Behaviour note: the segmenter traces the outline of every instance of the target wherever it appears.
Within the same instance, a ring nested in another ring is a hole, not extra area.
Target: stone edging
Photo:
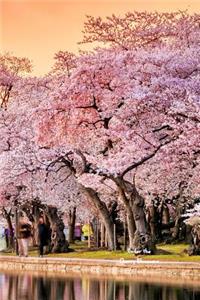
[[[107,276],[107,275],[116,276],[139,276],[163,278],[168,279],[172,278],[187,279],[198,281],[200,284],[200,263],[184,262],[161,262],[157,261],[127,260],[104,260],[65,258],[48,258],[29,257],[25,258],[5,256],[0,256],[0,270],[11,271],[22,271],[43,272],[51,274],[53,273],[60,274],[69,274],[67,273],[80,274],[102,275]]]

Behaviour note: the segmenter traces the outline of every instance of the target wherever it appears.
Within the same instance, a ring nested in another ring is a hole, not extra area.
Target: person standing
[[[18,244],[19,256],[23,256],[27,257],[28,255],[28,250],[29,240],[31,236],[31,226],[24,217],[21,217],[19,221],[18,236]]]
[[[1,226],[0,227],[0,251],[5,250],[7,247],[5,236],[5,228]]]
[[[9,247],[9,229],[7,228],[5,228],[5,233],[4,231],[5,236],[6,246],[7,250]]]
[[[89,222],[85,224],[84,224],[82,228],[82,231],[84,240],[88,240],[89,237],[90,239],[93,234],[93,231],[91,226]]]
[[[44,218],[42,217],[39,218],[38,228],[38,232],[39,246],[39,253],[40,257],[42,257],[44,253],[44,246],[48,245],[48,230],[47,226],[44,221]]]

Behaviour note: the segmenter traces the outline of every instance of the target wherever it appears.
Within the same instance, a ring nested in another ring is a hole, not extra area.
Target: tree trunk
[[[134,185],[133,186],[133,190],[131,194],[131,201],[134,218],[135,222],[136,228],[135,236],[133,241],[134,253],[137,254],[151,254],[154,250],[154,245],[153,245],[150,233],[148,232],[148,228],[144,211],[144,200],[139,194],[136,189]]]
[[[45,208],[45,213],[50,223],[51,229],[51,252],[54,253],[58,253],[67,252],[68,250],[68,243],[66,242],[64,232],[63,233],[64,228],[64,224],[61,218],[61,217],[58,216],[57,208],[55,207],[49,206]]]
[[[127,217],[127,226],[128,230],[129,244],[129,251],[131,248],[132,250],[134,246],[133,243],[135,235],[136,227],[133,214],[131,207],[128,205],[127,207],[126,205]]]
[[[39,206],[40,205],[36,202],[37,203],[33,203],[32,214],[33,220],[32,224],[33,228],[33,246],[38,245],[38,225],[39,219],[41,212]]]
[[[68,241],[69,243],[73,243],[74,241],[75,224],[76,220],[76,207],[72,207],[74,208],[69,210],[68,219],[68,230],[69,228],[68,235]]]
[[[92,225],[94,233],[94,243],[96,248],[99,248],[99,238],[100,234],[99,229],[99,221],[97,217],[94,217],[92,221]]]
[[[190,246],[188,250],[188,254],[191,255],[200,255],[200,224],[194,224],[196,225],[192,226],[191,231],[191,242]]]
[[[124,183],[121,179],[118,178],[114,180],[119,190],[119,192],[121,199],[123,202],[126,210],[127,218],[127,223],[129,242],[129,250],[133,249],[133,243],[136,229],[133,212],[131,207],[130,202],[127,196],[126,195],[125,191],[126,187]]]
[[[153,203],[148,207],[147,218],[147,223],[148,223],[152,238],[153,243],[154,243],[159,240],[159,242],[162,238],[162,233],[161,235],[162,227],[162,216],[161,218],[162,213],[161,211],[161,215],[158,210],[158,206],[157,206]],[[162,212],[162,209],[161,210]]]
[[[124,251],[128,250],[127,249],[127,218],[126,217],[123,224],[124,230],[123,237],[124,243],[123,241],[124,247]]]
[[[114,179],[114,180],[118,187],[123,202],[127,211],[128,228],[129,236],[129,251],[130,251],[136,254],[149,254],[154,252],[154,246],[152,242],[151,236],[149,232],[144,211],[144,200],[139,194],[135,186],[135,182],[131,183],[119,177]]]
[[[181,181],[179,185],[179,197],[176,206],[176,213],[175,226],[174,228],[172,237],[176,240],[184,239],[181,236],[181,231],[183,227],[184,226],[185,228],[185,223],[184,225],[183,220],[182,216],[185,212],[186,206],[185,201],[186,203],[186,200],[184,196],[184,191],[186,187],[187,189],[188,184],[187,182]],[[184,238],[186,238],[186,229],[184,233]]]
[[[11,219],[11,215],[12,211],[11,208],[8,212],[3,206],[3,214],[7,222],[8,228],[8,230],[6,238],[6,244],[7,248],[12,249],[14,249],[14,231]]]
[[[99,214],[100,217],[105,226],[107,232],[108,240],[108,249],[110,250],[114,250],[114,224],[109,214],[109,212],[104,202],[100,200],[100,199],[97,192],[96,192],[91,188],[87,188],[83,186],[83,189],[87,194],[98,210]]]
[[[164,206],[163,204],[162,215],[162,224],[168,224],[170,220],[170,215],[168,206],[165,204]]]
[[[155,242],[157,235],[157,227],[158,221],[156,211],[156,209],[153,204],[152,205],[148,207],[147,218],[147,222],[149,226],[153,242],[154,240]]]
[[[103,223],[102,221],[100,227],[101,241],[100,246],[101,248],[105,247],[105,228]]]

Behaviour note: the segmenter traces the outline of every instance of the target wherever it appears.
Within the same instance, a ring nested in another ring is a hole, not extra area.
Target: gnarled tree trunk
[[[69,243],[73,243],[74,241],[74,233],[75,229],[76,215],[76,207],[73,207],[73,209],[70,209],[68,215],[68,230],[69,228],[68,235],[68,241]]]
[[[114,242],[114,224],[111,217],[110,218],[109,212],[105,204],[99,197],[98,193],[96,192],[91,188],[82,187],[83,189],[87,194],[97,209],[98,209],[99,215],[106,229],[108,240],[108,249],[110,250],[114,250],[115,247]]]
[[[153,253],[154,249],[154,246],[152,242],[151,235],[148,229],[144,209],[144,200],[139,194],[135,186],[135,183],[131,183],[119,177],[114,179],[114,181],[118,186],[121,198],[125,206],[127,213],[127,221],[129,237],[129,251],[133,252],[136,254],[143,254],[141,253],[148,254]]]
[[[5,218],[7,222],[8,228],[6,239],[6,244],[7,248],[12,249],[14,249],[14,231],[11,218],[12,212],[11,208],[8,212],[3,206],[3,215]]]
[[[191,255],[200,255],[200,224],[194,224],[196,225],[192,226],[191,233],[192,238],[190,248],[189,246],[188,254]]]
[[[154,249],[154,245],[153,245],[150,232],[149,233],[148,228],[144,211],[144,199],[140,196],[135,187],[136,186],[133,186],[133,190],[131,194],[131,200],[133,213],[136,227],[136,230],[133,242],[134,252],[136,254],[148,254],[152,253]]]
[[[118,179],[120,178],[115,178],[115,180],[114,180],[119,190],[119,193],[125,207],[127,216],[127,223],[129,242],[129,250],[133,249],[133,242],[135,234],[136,229],[133,212],[131,207],[130,202],[126,194],[126,187],[123,181],[124,180]]]
[[[33,219],[32,225],[33,227],[33,246],[38,245],[38,226],[39,218],[41,214],[41,211],[38,203],[33,201],[32,215]]]
[[[68,250],[68,244],[66,240],[65,241],[65,236],[63,231],[64,229],[64,224],[61,218],[62,217],[59,217],[57,210],[57,208],[52,206],[48,206],[45,210],[45,213],[50,223],[51,229],[51,252],[54,253],[58,253],[67,252]]]

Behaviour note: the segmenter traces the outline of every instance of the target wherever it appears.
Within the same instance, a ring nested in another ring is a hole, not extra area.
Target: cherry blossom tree
[[[47,113],[39,115],[38,132],[37,140],[41,146],[66,148],[66,153],[60,155],[59,161],[71,169],[90,195],[93,200],[98,196],[95,183],[105,179],[114,182],[120,194],[127,211],[129,232],[130,246],[136,253],[151,250],[151,240],[146,223],[144,209],[144,200],[138,188],[138,178],[141,168],[146,168],[151,174],[151,168],[161,160],[165,166],[164,171],[165,177],[174,167],[179,175],[182,171],[182,163],[176,165],[178,155],[187,160],[190,169],[199,151],[199,54],[199,46],[198,15],[190,16],[184,13],[170,14],[158,14],[138,13],[138,24],[145,20],[140,27],[135,25],[130,35],[130,28],[126,31],[119,18],[111,17],[108,22],[102,24],[101,20],[90,18],[86,25],[88,38],[84,41],[100,41],[100,31],[106,44],[109,40],[103,33],[109,32],[110,24],[115,21],[118,25],[114,39],[118,33],[125,36],[125,43],[131,35],[132,40],[128,42],[131,46],[119,48],[112,44],[112,48],[98,50],[93,54],[80,57],[76,68],[72,73],[68,81],[55,91],[48,100],[51,111],[51,118]],[[177,174],[174,179],[174,186],[178,186],[180,180]],[[106,218],[106,211],[103,217],[108,226],[112,226]],[[150,192],[153,187],[145,186]],[[94,29],[94,37],[89,35]],[[130,15],[124,16],[128,21]],[[157,177],[161,176],[158,171]]]
[[[43,156],[47,162],[49,154],[46,150],[38,147],[33,140],[34,134],[34,119],[37,114],[39,103],[41,103],[43,98],[48,96],[49,90],[51,90],[50,82],[52,81],[52,77],[39,79],[30,77],[28,78],[18,78],[17,83],[15,81],[15,91],[6,106],[1,108],[0,112],[1,118],[0,125],[0,135],[1,139],[0,148],[0,159],[1,163],[0,168],[1,179],[0,180],[1,186],[5,193],[10,195],[8,186],[13,186],[13,190],[18,186],[26,186],[26,192],[24,197],[16,198],[17,201],[11,201],[4,203],[6,198],[2,196],[1,202],[3,211],[6,212],[7,206],[10,212],[14,207],[19,210],[23,210],[28,207],[29,211],[33,205],[33,211],[35,211],[35,199],[41,199],[42,205],[47,207],[46,212],[51,218],[53,228],[52,233],[53,236],[64,236],[61,226],[56,226],[57,223],[61,221],[60,215],[70,209],[71,202],[76,193],[69,179],[67,181],[67,189],[63,189],[62,185],[64,176],[60,171],[58,178],[50,183],[48,178],[48,183],[45,181],[46,177],[46,168],[48,164],[43,164]],[[31,215],[31,219],[37,225],[39,215]],[[51,214],[55,207],[58,211],[59,217],[57,213]],[[78,198],[77,196],[74,205],[78,205]],[[51,157],[57,153],[51,151]],[[58,231],[59,234],[54,234],[54,231]],[[53,247],[58,250],[59,246]],[[43,107],[43,110],[49,108]],[[71,192],[67,194],[66,191]],[[58,183],[60,184],[58,189]]]
[[[31,73],[32,67],[30,60],[26,58],[21,58],[11,55],[7,53],[3,55],[1,53],[0,58],[0,93],[1,109],[2,107],[6,108],[9,100],[12,94],[15,94],[16,90],[15,91],[15,86],[20,78],[22,76],[27,73]]]
[[[76,58],[75,54],[71,53],[67,51],[58,51],[60,52],[56,53],[54,57],[55,61],[54,65],[52,69],[52,73],[57,75],[58,76],[60,74],[65,74],[68,76],[70,76],[72,71],[76,66]]]
[[[100,17],[87,16],[87,20],[84,24],[83,37],[82,43],[98,43],[119,48],[123,50],[128,50],[143,47],[152,47],[160,45],[161,46],[166,43],[166,41],[175,47],[185,45],[187,46],[191,43],[199,44],[199,14],[190,14],[186,11],[170,12],[141,12],[135,11],[133,12],[129,12],[122,16],[111,15],[104,20]]]
[[[104,21],[100,18],[87,17],[84,30],[83,43],[94,42],[104,43],[106,48],[98,48],[94,52],[77,57],[68,52],[60,51],[55,56],[56,61],[52,72],[43,78],[23,78],[20,72],[30,71],[29,60],[1,57],[0,72],[1,97],[0,158],[1,185],[5,186],[17,178],[17,184],[22,183],[27,187],[27,192],[35,196],[39,195],[49,204],[56,203],[60,208],[81,206],[85,200],[82,190],[94,206],[105,225],[108,234],[109,248],[114,250],[114,223],[109,213],[108,204],[114,197],[123,203],[127,217],[129,236],[129,247],[136,253],[152,252],[154,243],[146,219],[146,209],[152,205],[155,195],[161,199],[167,198],[184,199],[185,203],[199,193],[197,186],[199,185],[198,172],[200,146],[199,75],[200,64],[199,47],[200,35],[198,14],[190,15],[186,12],[166,13],[151,13],[133,12],[121,17],[111,16]],[[177,200],[175,205],[178,216],[182,213],[182,200]],[[50,176],[45,182],[46,171]],[[52,187],[46,183],[50,180]]]

